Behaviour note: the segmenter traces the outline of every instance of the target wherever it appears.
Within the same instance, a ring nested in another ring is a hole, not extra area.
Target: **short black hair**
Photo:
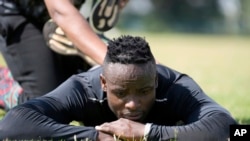
[[[134,37],[130,35],[124,35],[122,36],[121,36],[116,39],[110,40],[108,43],[108,47],[104,63],[112,63],[131,64],[141,64],[146,63],[150,61],[155,62],[154,56],[153,55],[151,51],[148,43],[144,38],[136,36]]]

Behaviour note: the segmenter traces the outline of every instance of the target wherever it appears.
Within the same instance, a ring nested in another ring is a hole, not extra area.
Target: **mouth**
[[[124,118],[135,121],[140,121],[142,119],[143,115],[142,113],[128,113],[130,114],[126,114],[125,113]]]

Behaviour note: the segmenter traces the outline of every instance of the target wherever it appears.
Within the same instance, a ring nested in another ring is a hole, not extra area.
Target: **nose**
[[[140,100],[139,100],[135,98],[130,98],[130,100],[129,98],[125,104],[125,107],[130,110],[134,110],[138,109],[139,106],[140,108],[141,103],[140,105]]]

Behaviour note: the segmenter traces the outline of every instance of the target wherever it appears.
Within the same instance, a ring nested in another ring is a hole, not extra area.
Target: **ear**
[[[105,76],[104,78],[103,74],[100,74],[100,80],[101,86],[104,92],[105,91],[107,90],[107,89]]]

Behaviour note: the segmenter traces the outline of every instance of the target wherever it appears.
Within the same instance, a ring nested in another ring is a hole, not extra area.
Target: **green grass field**
[[[250,57],[250,38],[244,36],[222,35],[209,35],[187,34],[170,34],[138,33],[134,34],[130,32],[129,34],[135,35],[144,36],[149,43],[156,57],[159,62],[186,74],[190,75],[193,79],[197,81],[206,93],[231,112],[234,117],[242,124],[250,124],[250,96],[249,98],[250,90],[249,88],[250,84],[250,63],[247,61]],[[0,118],[4,115],[4,111],[0,111]],[[0,57],[0,64],[4,64],[3,60]]]

